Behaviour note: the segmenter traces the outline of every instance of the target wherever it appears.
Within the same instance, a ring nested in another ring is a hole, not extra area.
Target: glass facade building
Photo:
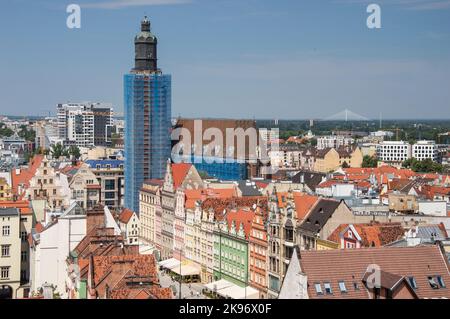
[[[124,85],[125,99],[124,104],[125,126],[125,207],[139,213],[139,192],[145,179],[164,178],[167,161],[171,154],[171,142],[170,138],[171,124],[171,76],[158,73],[145,74],[137,73],[131,73],[124,76]]]
[[[189,161],[185,161],[193,164],[198,171],[207,173],[211,177],[213,177],[222,180],[246,180],[248,174],[247,164],[244,162],[240,162],[234,159],[228,158],[213,157],[197,156],[192,155]]]

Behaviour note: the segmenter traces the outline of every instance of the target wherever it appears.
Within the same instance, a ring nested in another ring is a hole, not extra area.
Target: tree
[[[432,159],[428,158],[424,160],[420,161],[415,158],[411,158],[406,160],[402,163],[402,167],[409,168],[415,172],[428,173],[441,173],[444,171],[444,167],[440,164],[433,161]]]
[[[20,128],[18,135],[28,141],[34,142],[35,140],[36,134],[34,130],[32,129],[28,130],[27,126],[25,125],[21,125]]]
[[[71,146],[70,146],[68,151],[69,155],[73,157],[76,160],[80,159],[81,155],[80,149],[77,146],[73,145]]]
[[[0,137],[9,137],[13,135],[14,134],[13,130],[10,129],[6,127],[7,126],[3,123],[0,123]]]
[[[53,158],[57,159],[64,155],[65,150],[62,144],[61,143],[57,143],[57,144],[52,145],[51,149],[51,153]]]
[[[365,168],[375,168],[378,166],[378,162],[377,158],[373,156],[365,155],[363,158],[362,167]]]

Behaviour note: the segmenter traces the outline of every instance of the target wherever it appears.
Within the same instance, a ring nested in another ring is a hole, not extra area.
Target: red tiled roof
[[[256,186],[261,189],[265,189],[269,184],[268,182],[256,181],[255,182]]]
[[[119,216],[119,221],[125,224],[127,224],[132,216],[133,216],[133,211],[132,211],[128,209],[123,209],[120,215]]]
[[[250,209],[238,209],[240,210],[235,210],[229,211],[226,215],[226,219],[229,229],[231,230],[232,225],[233,221],[235,222],[236,232],[238,232],[242,223],[245,235],[245,237],[248,239],[252,225],[252,222],[255,215],[254,211]]]
[[[172,172],[173,180],[175,188],[178,188],[183,182],[190,169],[192,166],[192,164],[186,163],[175,163],[173,164],[172,165]]]
[[[29,215],[33,212],[32,211],[30,207],[30,204],[28,200],[20,200],[16,201],[0,201],[0,207],[3,208],[15,208],[19,209],[20,213],[23,215]]]
[[[402,223],[374,223],[370,224],[352,224],[355,229],[362,240],[362,247],[379,247],[393,242],[399,239],[403,236],[405,231],[401,224]],[[336,228],[328,238],[328,240],[339,243],[341,234],[350,224],[342,224]]]
[[[37,233],[41,233],[44,229],[44,226],[39,222],[37,222],[35,226],[35,229]]]
[[[259,203],[263,207],[267,207],[267,197],[263,196],[255,196],[253,197],[249,196],[247,197],[220,198],[208,198],[202,202],[202,209],[206,211],[210,209],[214,211],[216,219],[221,220],[223,217],[224,211],[234,209],[246,208],[250,208],[254,205]]]
[[[16,195],[21,196],[23,196],[23,194],[18,194],[18,189],[20,184],[23,184],[26,188],[29,187],[29,183],[32,177],[34,176],[44,157],[43,155],[36,155],[30,162],[28,167],[29,168],[21,169],[19,174],[16,174],[16,170],[12,170],[11,177],[12,175],[12,185],[13,191]]]
[[[204,201],[209,198],[213,198],[224,199],[230,198],[237,197],[237,192],[236,187],[232,188],[216,189],[209,188],[205,189],[188,189],[184,190],[186,199],[185,206],[186,208],[191,209],[195,208],[195,201]]]
[[[305,218],[308,214],[312,207],[317,203],[320,198],[316,196],[300,193],[294,192],[294,200],[297,218],[297,219],[301,220]]]
[[[411,247],[388,247],[336,250],[300,251],[300,262],[302,271],[307,275],[308,283],[308,294],[310,298],[357,299],[365,299],[369,298],[367,290],[362,287],[361,281],[369,265],[378,265],[382,271],[401,276],[413,276],[417,284],[415,291],[420,298],[450,298],[450,292],[449,288],[432,289],[428,281],[428,276],[440,275],[447,286],[450,281],[448,263],[439,246],[435,245],[426,245]],[[314,284],[319,282],[322,286],[326,282],[330,282],[333,294],[317,295]],[[344,281],[347,288],[347,293],[341,293],[338,285],[338,281]],[[359,289],[354,289],[353,283],[359,283]]]

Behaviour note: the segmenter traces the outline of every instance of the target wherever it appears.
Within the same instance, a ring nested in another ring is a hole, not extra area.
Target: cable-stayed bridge
[[[346,121],[344,122],[353,121],[369,121],[370,119],[364,116],[354,112],[348,109],[344,109],[344,110],[322,119],[322,121]]]

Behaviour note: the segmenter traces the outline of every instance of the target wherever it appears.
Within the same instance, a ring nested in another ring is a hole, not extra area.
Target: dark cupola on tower
[[[151,32],[151,26],[150,22],[146,16],[141,22],[141,32],[135,36],[135,71],[157,71],[157,38]]]

